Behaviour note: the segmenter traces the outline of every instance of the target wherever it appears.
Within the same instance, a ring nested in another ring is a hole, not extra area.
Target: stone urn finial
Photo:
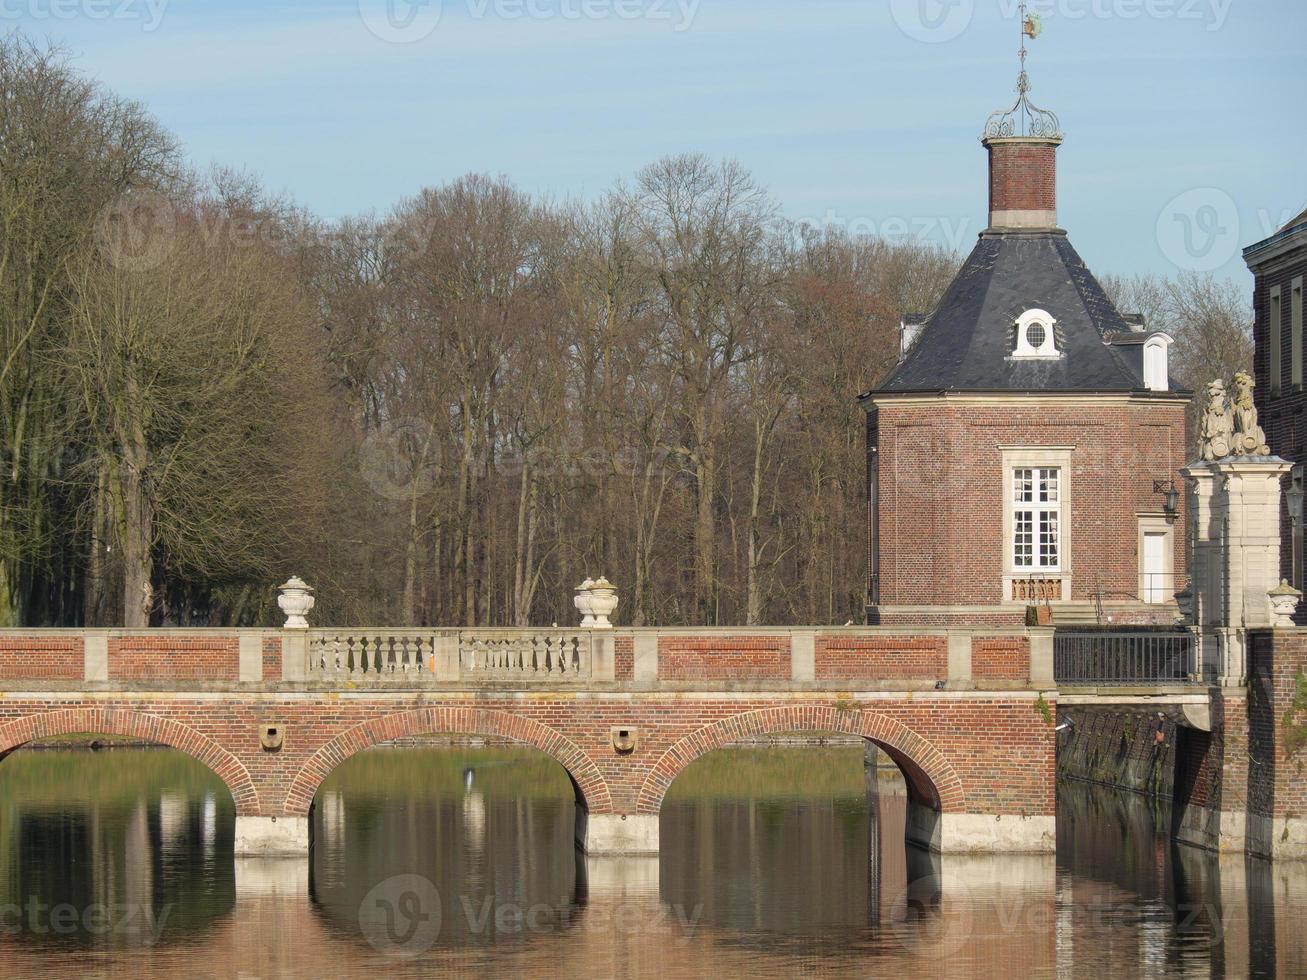
[[[278,606],[287,618],[283,628],[292,629],[307,629],[309,625],[305,615],[315,606],[314,590],[298,576],[293,576],[279,587]]]
[[[575,607],[582,616],[581,628],[593,628],[595,623],[593,596],[592,592],[595,582],[588,577],[581,585],[577,587],[574,602]]]
[[[1272,626],[1276,628],[1288,628],[1294,625],[1293,618],[1303,597],[1303,593],[1289,585],[1286,581],[1282,581],[1278,587],[1268,593],[1271,609]]]
[[[602,576],[592,583],[591,598],[594,615],[593,627],[597,629],[612,629],[609,617],[616,609],[619,604],[619,599],[615,586]]]

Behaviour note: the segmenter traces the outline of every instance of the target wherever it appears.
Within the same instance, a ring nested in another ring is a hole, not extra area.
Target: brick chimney
[[[989,154],[989,225],[991,230],[1049,230],[1057,227],[1056,173],[1056,152],[1062,141],[1060,136],[1009,136],[1005,137],[986,137],[982,141]]]

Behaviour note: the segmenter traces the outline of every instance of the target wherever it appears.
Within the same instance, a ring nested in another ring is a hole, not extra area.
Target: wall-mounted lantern
[[[1180,495],[1173,479],[1172,480],[1160,481],[1155,480],[1153,484],[1153,494],[1165,494],[1163,509],[1168,522],[1174,524],[1178,518],[1180,499]]]

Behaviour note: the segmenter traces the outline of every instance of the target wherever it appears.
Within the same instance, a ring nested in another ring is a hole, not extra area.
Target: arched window
[[[1061,356],[1056,344],[1055,328],[1056,320],[1046,311],[1039,309],[1032,309],[1022,314],[1017,320],[1016,344],[1012,357],[1017,358],[1056,358]]]

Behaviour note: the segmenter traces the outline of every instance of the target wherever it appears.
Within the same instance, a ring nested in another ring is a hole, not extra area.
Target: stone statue
[[[1210,461],[1226,458],[1234,453],[1234,425],[1232,413],[1227,401],[1223,381],[1215,380],[1208,385],[1208,399],[1200,425],[1200,442],[1203,460]]]
[[[1234,451],[1236,455],[1253,456],[1269,456],[1270,452],[1264,432],[1258,424],[1258,414],[1253,399],[1254,380],[1247,372],[1241,371],[1235,377],[1234,432]]]

